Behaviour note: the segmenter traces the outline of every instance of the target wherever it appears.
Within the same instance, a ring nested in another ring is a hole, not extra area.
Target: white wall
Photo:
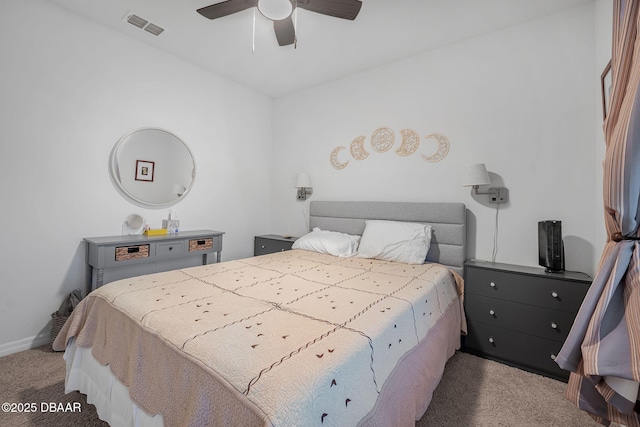
[[[459,201],[466,204],[471,216],[469,257],[491,260],[496,205],[485,203],[485,198],[472,198],[469,189],[458,186],[458,176],[465,164],[485,162],[496,184],[509,187],[510,203],[501,206],[499,214],[499,241],[496,261],[537,266],[537,221],[548,219],[563,220],[567,269],[592,273],[601,248],[596,248],[596,228],[601,226],[601,216],[596,209],[594,107],[599,101],[598,81],[594,81],[595,55],[594,4],[585,6],[429,52],[278,99],[275,104],[272,194],[272,232],[299,234],[305,232],[305,222],[292,185],[297,171],[309,172],[313,181],[313,200]],[[440,133],[447,136],[451,145],[450,153],[443,161],[433,164],[423,161],[418,153],[406,158],[393,154],[398,142],[387,154],[376,153],[371,149],[369,135],[382,125],[394,129],[398,138],[400,129],[411,128],[421,133],[422,141],[419,152],[434,152],[433,143],[424,139],[427,134]],[[351,158],[348,149],[353,138],[365,134],[370,157],[360,162]],[[348,147],[339,156],[340,161],[351,161],[345,169],[337,170],[330,165],[329,155],[336,146]]]
[[[3,0],[0,4],[0,178],[2,184],[0,266],[0,355],[19,350],[47,339],[49,318],[70,290],[86,287],[87,275],[83,237],[120,235],[122,220],[131,212],[141,213],[154,228],[159,228],[168,211],[141,209],[126,201],[114,188],[107,173],[110,150],[123,134],[141,127],[160,127],[171,131],[184,140],[194,154],[198,170],[195,185],[186,199],[175,207],[184,229],[211,229],[225,231],[222,260],[250,256],[253,252],[253,235],[269,232],[270,164],[273,104],[272,100],[75,15],[45,0]]]
[[[603,72],[612,55],[612,40],[613,2],[610,0],[596,0],[595,5],[596,60],[593,80],[598,86],[597,101],[595,107],[595,114],[596,154],[595,158],[596,184],[596,199],[597,203],[596,210],[596,245],[597,259],[599,259],[607,239],[607,235],[604,223],[603,190],[603,171],[602,164],[605,154],[606,147],[604,138],[603,127],[603,117],[601,99],[601,88],[600,84],[602,72]]]

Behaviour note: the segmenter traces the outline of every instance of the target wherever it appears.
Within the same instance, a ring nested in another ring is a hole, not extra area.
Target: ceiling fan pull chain
[[[254,8],[253,13],[253,20],[252,39],[252,53],[255,53],[255,32],[256,14],[256,9],[258,8]]]
[[[294,49],[297,49],[297,23],[298,19],[297,12],[298,9],[297,0],[295,0],[294,19]]]

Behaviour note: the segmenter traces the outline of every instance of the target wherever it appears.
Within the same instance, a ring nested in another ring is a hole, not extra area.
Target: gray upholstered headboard
[[[466,258],[466,209],[464,203],[425,203],[403,202],[366,202],[310,201],[310,228],[318,227],[322,229],[352,234],[362,235],[365,225],[365,220],[372,219],[417,222],[430,224],[433,232],[429,251],[427,255],[427,261],[436,262],[449,266],[453,270],[462,275],[464,262]]]

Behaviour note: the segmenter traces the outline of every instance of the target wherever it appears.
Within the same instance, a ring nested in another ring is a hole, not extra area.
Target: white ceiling
[[[278,47],[271,22],[257,13],[255,50],[252,54],[252,34],[253,8],[223,18],[209,20],[196,13],[197,8],[220,2],[220,0],[50,0],[83,16],[218,74],[274,98],[439,47],[579,6],[595,0],[362,0],[362,9],[355,21],[338,19],[299,9],[298,14],[298,42],[296,50],[293,46]],[[166,29],[158,38],[122,21],[130,11]]]

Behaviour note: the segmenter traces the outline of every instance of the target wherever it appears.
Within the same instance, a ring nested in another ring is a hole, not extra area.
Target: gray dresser
[[[223,232],[208,230],[182,232],[157,236],[138,235],[134,236],[115,236],[83,238],[87,245],[87,262],[91,269],[91,291],[109,282],[139,275],[190,267],[220,261]],[[214,259],[209,255],[215,255]]]
[[[298,237],[285,236],[269,234],[267,235],[255,236],[254,243],[254,256],[262,255],[289,250],[291,249],[293,243]]]
[[[555,357],[563,345],[591,282],[590,276],[577,272],[547,273],[541,268],[469,260],[465,265],[465,309],[468,325],[468,334],[464,339],[464,351],[499,361],[550,377],[566,381],[570,373],[559,368],[555,361]]]

